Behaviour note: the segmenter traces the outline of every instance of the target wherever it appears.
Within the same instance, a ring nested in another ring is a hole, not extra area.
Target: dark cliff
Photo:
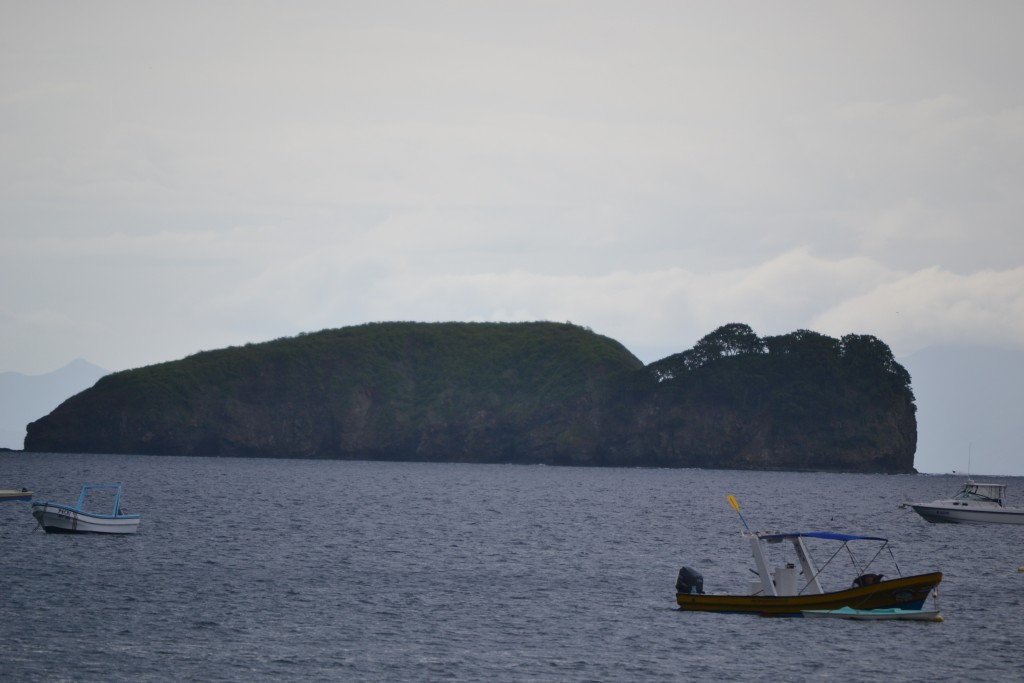
[[[381,323],[324,331],[266,343],[199,353],[185,359],[109,375],[28,427],[25,451],[244,456],[638,466],[800,469],[912,473],[917,429],[909,377],[877,338],[851,335],[838,340],[805,331],[761,340],[745,325],[727,325],[704,338],[693,349],[645,366],[618,342],[566,323]]]

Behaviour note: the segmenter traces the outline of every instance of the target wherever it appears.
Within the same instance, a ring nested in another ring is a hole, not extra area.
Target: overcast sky
[[[900,357],[939,343],[1024,348],[1024,78],[1024,2],[727,2],[527,2],[0,2],[0,371],[47,373],[80,356],[111,371],[142,366],[212,349],[372,321],[571,321],[618,340],[646,363],[685,349],[722,324],[742,321],[764,336],[807,328],[834,336],[872,333]]]

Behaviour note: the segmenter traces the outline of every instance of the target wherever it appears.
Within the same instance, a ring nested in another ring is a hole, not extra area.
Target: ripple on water
[[[451,679],[457,681],[588,680],[911,681],[933,679],[976,681],[1013,678],[1024,665],[1017,617],[1024,592],[1024,574],[1018,573],[1024,528],[931,526],[897,505],[907,499],[932,499],[956,489],[957,478],[668,470],[620,470],[396,463],[0,454],[5,479],[30,484],[41,498],[72,500],[83,482],[121,481],[129,509],[144,514],[139,534],[127,538],[58,536],[41,533],[24,504],[0,504],[0,539],[11,552],[0,553],[0,627],[4,672],[14,680],[162,681],[173,678],[216,681]],[[735,513],[725,502],[726,493],[736,494],[751,527],[841,530],[889,536],[903,574],[939,569],[947,575],[940,590],[941,624],[779,619],[685,613],[674,608],[672,588],[679,565],[693,566],[705,576],[705,589],[724,592],[745,586],[751,564]],[[1024,480],[1008,480],[1012,490],[1024,495]]]

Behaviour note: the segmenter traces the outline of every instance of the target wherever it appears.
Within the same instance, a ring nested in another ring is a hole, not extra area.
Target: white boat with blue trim
[[[902,503],[901,508],[910,507],[927,521],[934,523],[984,524],[998,523],[1003,524],[1024,524],[1024,508],[1009,507],[1005,505],[1005,494],[1007,485],[999,483],[981,483],[968,479],[957,494],[950,499],[935,500],[929,503]]]
[[[122,489],[120,484],[89,484],[82,487],[78,501],[74,506],[50,502],[32,502],[32,514],[46,533],[84,533],[129,534],[137,532],[141,519],[141,514],[125,514],[120,507]],[[112,498],[111,511],[107,513],[85,511],[86,502],[88,497],[101,497]],[[96,495],[97,491],[109,492]]]

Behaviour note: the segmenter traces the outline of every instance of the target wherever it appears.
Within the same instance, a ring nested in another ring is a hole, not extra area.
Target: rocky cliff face
[[[901,404],[878,405],[855,420],[838,417],[823,420],[810,430],[792,424],[770,409],[750,411],[730,406],[662,406],[644,419],[641,426],[627,431],[633,441],[626,450],[647,452],[653,464],[661,466],[739,469],[794,470],[898,473],[913,473],[913,456],[916,449],[916,422],[913,407]]]
[[[499,324],[437,324],[391,323],[332,330],[264,344],[202,353],[182,360],[110,375],[29,426],[24,449],[33,451],[563,464],[587,465],[797,469],[894,472],[912,472],[916,430],[912,398],[898,392],[880,392],[886,401],[860,401],[863,387],[846,386],[824,390],[837,396],[826,404],[856,406],[854,414],[837,409],[813,412],[821,396],[794,397],[791,385],[736,392],[714,384],[715,375],[706,371],[670,378],[641,363],[618,343],[579,327],[549,323]]]

